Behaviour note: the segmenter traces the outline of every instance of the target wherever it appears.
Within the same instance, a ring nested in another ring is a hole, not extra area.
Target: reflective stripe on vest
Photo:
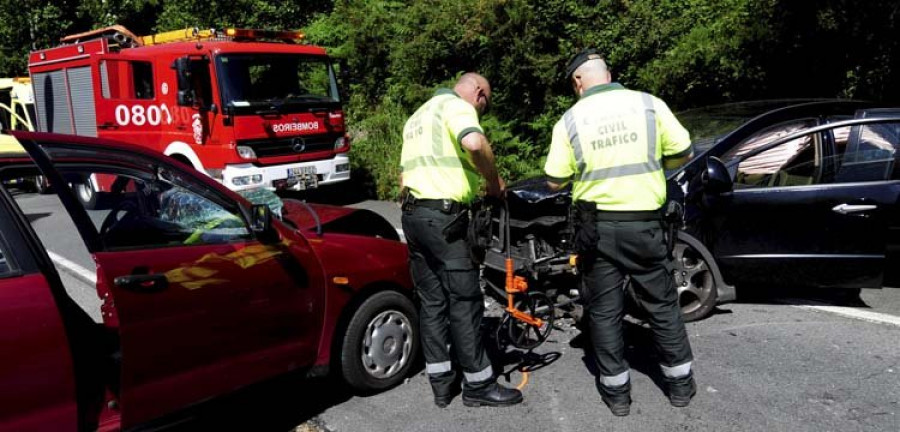
[[[573,111],[574,107],[568,110],[563,116],[570,142],[573,148],[576,164],[576,169],[579,176],[579,181],[590,181],[656,172],[662,169],[656,156],[657,150],[656,119],[652,99],[649,94],[642,93],[642,100],[645,108],[647,128],[648,153],[646,162],[597,169],[590,171],[585,171],[586,165]]]
[[[402,165],[403,170],[411,170],[416,168],[427,167],[452,168],[459,168],[460,164],[464,170],[478,174],[478,172],[474,166],[467,159],[461,159],[457,156],[439,157],[430,155],[426,156],[421,156],[410,159],[403,162]]]
[[[459,120],[451,117],[455,115],[468,115],[460,104],[466,103],[451,93],[439,93],[424,105],[409,119],[404,127],[400,164],[404,181],[418,199],[432,198],[451,199],[463,202],[469,202],[474,198],[478,175],[478,171],[449,129],[448,123]]]
[[[432,130],[431,134],[432,142],[431,154],[419,156],[403,161],[401,165],[404,170],[410,170],[423,167],[458,168],[461,164],[463,169],[469,171],[478,173],[468,160],[460,159],[455,153],[450,156],[444,156],[444,144],[442,136],[444,132],[443,125],[443,112],[444,106],[452,99],[446,98],[437,104],[433,111],[431,126]]]
[[[432,121],[432,153],[435,157],[439,157],[443,156],[443,141],[441,137],[443,133],[443,113],[444,105],[451,99],[445,98],[444,100],[440,101],[435,109]]]

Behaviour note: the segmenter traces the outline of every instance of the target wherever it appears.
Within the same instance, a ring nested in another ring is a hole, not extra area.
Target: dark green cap
[[[582,51],[577,54],[572,58],[570,60],[566,69],[566,77],[571,79],[572,76],[576,69],[588,60],[599,59],[603,58],[599,50],[591,48]]]

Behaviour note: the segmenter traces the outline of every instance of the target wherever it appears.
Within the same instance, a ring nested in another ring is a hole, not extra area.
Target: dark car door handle
[[[832,212],[833,211],[840,214],[848,214],[869,211],[877,209],[877,205],[863,204],[856,205],[843,203],[832,208]]]
[[[148,274],[146,275],[137,275],[119,276],[114,279],[115,286],[124,289],[135,292],[148,293],[159,292],[165,290],[168,285],[167,277],[163,274]]]

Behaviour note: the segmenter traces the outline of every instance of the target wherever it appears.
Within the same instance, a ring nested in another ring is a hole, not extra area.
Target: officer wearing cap
[[[628,415],[631,405],[629,367],[624,358],[622,322],[625,299],[624,280],[629,275],[639,303],[650,314],[649,322],[658,353],[670,403],[678,407],[687,406],[697,390],[691,371],[692,353],[682,318],[663,233],[661,209],[666,202],[666,182],[663,169],[676,169],[693,155],[689,135],[663,101],[649,94],[627,89],[613,81],[604,60],[597,50],[585,50],[571,59],[566,72],[579,99],[554,126],[550,148],[544,169],[554,189],[572,180],[572,197],[578,220],[575,243],[581,261],[583,292],[589,319],[590,338],[599,368],[598,387],[602,399],[616,416]]]
[[[483,294],[479,286],[477,266],[472,260],[465,238],[468,221],[468,205],[475,199],[481,176],[485,177],[487,194],[496,197],[502,196],[504,185],[497,172],[491,147],[477,119],[489,105],[491,90],[486,78],[474,73],[461,75],[453,89],[440,89],[407,120],[403,132],[403,145],[401,154],[402,182],[407,191],[403,204],[402,225],[408,245],[411,273],[420,301],[419,311],[422,344],[429,378],[437,406],[446,407],[457,392],[459,383],[451,358],[455,358],[463,373],[463,403],[467,406],[506,406],[520,403],[523,399],[520,391],[498,385],[480,337],[480,325],[484,311]]]

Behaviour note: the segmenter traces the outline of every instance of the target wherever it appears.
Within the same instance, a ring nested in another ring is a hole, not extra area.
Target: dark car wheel
[[[716,305],[718,294],[714,265],[709,256],[700,246],[691,245],[680,237],[673,250],[673,273],[683,317],[685,321],[693,321],[701,319],[709,315]]]
[[[717,304],[719,283],[718,272],[712,257],[699,241],[684,232],[678,232],[678,240],[673,251],[673,277],[676,287],[683,318],[686,322],[695,321],[705,318],[711,313]],[[626,280],[626,307],[629,314],[639,319],[647,319],[647,313],[641,306],[632,284]]]
[[[361,391],[374,391],[386,389],[399,383],[405,378],[413,363],[419,349],[418,316],[412,301],[400,293],[389,291],[384,291],[375,294],[363,302],[350,321],[345,334],[340,355],[343,377],[350,386]]]

